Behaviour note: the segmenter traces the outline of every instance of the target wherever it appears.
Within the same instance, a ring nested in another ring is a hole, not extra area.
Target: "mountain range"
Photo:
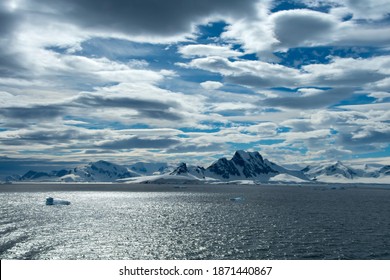
[[[129,166],[125,166],[101,160],[83,165],[70,169],[64,169],[57,171],[40,172],[31,170],[21,176],[17,175],[8,176],[5,181],[10,182],[20,181],[25,182],[33,181],[38,182],[99,182],[162,183],[184,181],[188,182],[213,183],[219,182],[248,183],[285,182],[291,183],[312,182],[374,182],[385,183],[390,182],[390,165],[367,166],[363,169],[355,169],[347,166],[339,161],[331,164],[308,166],[301,170],[293,170],[287,169],[262,157],[259,152],[249,152],[241,150],[236,152],[231,159],[221,158],[216,161],[206,168],[199,166],[188,165],[183,162],[176,166],[165,163],[152,163],[138,162]]]

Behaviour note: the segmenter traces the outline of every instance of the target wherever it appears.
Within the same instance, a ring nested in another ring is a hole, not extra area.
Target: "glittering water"
[[[189,186],[184,189],[175,189],[171,186],[165,186],[165,191],[137,192],[122,191],[8,192],[0,192],[0,259],[7,259],[390,259],[390,189],[351,188],[337,189],[318,187],[256,186]],[[45,199],[48,195],[71,201],[71,205],[45,206]],[[231,201],[232,197],[241,197],[241,200]]]

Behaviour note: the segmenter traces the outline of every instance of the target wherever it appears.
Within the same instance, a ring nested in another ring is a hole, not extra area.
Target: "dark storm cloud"
[[[56,144],[63,144],[71,142],[73,140],[81,141],[84,140],[90,140],[93,136],[91,135],[80,133],[80,131],[72,129],[67,130],[62,128],[60,129],[44,129],[46,130],[41,129],[28,131],[18,131],[11,135],[12,137],[0,139],[0,142],[5,145],[18,146],[20,145],[37,144],[51,145]]]
[[[338,143],[346,147],[355,146],[373,145],[382,143],[386,144],[390,143],[390,130],[385,131],[375,130],[375,128],[369,128],[371,129],[367,131],[366,130],[364,134],[356,136],[355,133],[340,133],[339,137],[338,138]]]
[[[289,10],[279,12],[274,15],[275,35],[281,46],[285,46],[290,47],[299,45],[306,41],[314,40],[318,40],[330,33],[337,23],[328,14],[307,10]]]
[[[55,118],[61,116],[64,112],[64,108],[59,105],[37,105],[30,107],[12,107],[0,108],[0,115],[10,119],[33,120],[43,120]]]
[[[272,78],[267,76],[265,77],[257,76],[252,74],[246,73],[234,76],[226,76],[224,80],[228,83],[230,83],[242,85],[253,87],[262,87],[260,88],[268,87],[272,87],[276,85],[283,86],[291,86],[291,82],[288,81],[288,79],[273,77]]]
[[[0,36],[3,38],[11,32],[14,27],[16,23],[16,20],[15,15],[7,11],[3,8],[1,4],[0,5]]]
[[[114,149],[112,150],[121,149],[145,148],[157,149],[166,148],[181,142],[179,140],[170,138],[149,138],[129,137],[131,138],[122,139],[107,141],[103,143],[96,146],[96,148],[105,149]]]
[[[169,110],[172,108],[180,109],[180,104],[176,102],[172,102],[166,103],[161,101],[145,100],[128,97],[106,96],[96,95],[94,94],[84,93],[74,99],[73,104],[76,105],[86,106],[94,108],[98,107],[111,108],[117,108],[132,109],[137,111],[139,116],[147,118],[160,119],[173,121],[182,119],[181,113],[176,113]]]
[[[125,108],[142,108],[146,107],[149,108],[153,108],[162,110],[166,110],[172,107],[177,107],[178,105],[177,103],[173,103],[169,105],[161,102],[149,100],[145,100],[135,99],[130,97],[126,97],[108,96],[110,97],[100,95],[88,94],[83,93],[75,99],[75,103],[78,104],[85,105],[93,107],[102,107]]]
[[[254,5],[255,1],[251,0],[243,0],[239,1],[235,0],[171,0],[167,1],[155,0],[118,0],[114,1],[110,0],[47,0],[43,1],[33,0],[31,5],[43,5],[51,8],[57,11],[59,17],[72,22],[84,28],[95,30],[112,31],[118,31],[122,33],[134,35],[149,35],[170,36],[185,33],[191,31],[191,25],[196,22],[200,22],[204,18],[215,15],[233,16],[237,16],[241,17],[248,16],[255,12]]]
[[[315,80],[314,84],[318,86],[327,86],[331,87],[336,86],[352,87],[380,81],[381,80],[388,77],[388,75],[382,73],[378,73],[378,71],[374,71],[365,69],[346,69],[345,71],[333,76],[328,73],[319,73]]]
[[[11,12],[5,9],[4,4],[2,5],[0,2],[0,76],[7,77],[13,76],[13,77],[18,75],[18,71],[25,70],[18,58],[13,51],[11,40],[10,40],[18,22],[16,17],[20,16],[16,13]]]
[[[339,88],[337,89],[333,89],[321,92],[321,93],[311,95],[301,96],[282,97],[270,98],[263,101],[263,105],[274,107],[281,107],[295,109],[311,109],[320,108],[335,104],[340,101],[345,99],[353,94],[353,89],[349,88]]]
[[[81,93],[78,97],[63,103],[43,105],[33,105],[22,107],[10,107],[0,108],[0,115],[8,119],[8,123],[18,127],[20,122],[38,121],[51,121],[55,118],[63,116],[73,109],[82,108],[84,113],[91,113],[96,108],[108,109],[113,108],[130,109],[136,111],[138,117],[153,119],[158,119],[172,121],[178,121],[184,119],[180,112],[182,106],[177,102],[173,101],[167,102],[133,98],[129,97],[105,96],[87,93]]]

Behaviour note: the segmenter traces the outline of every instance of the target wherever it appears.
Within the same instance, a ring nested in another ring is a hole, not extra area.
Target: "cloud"
[[[385,100],[385,99],[389,99],[390,97],[390,92],[385,92],[382,91],[378,92],[371,92],[369,95],[369,96],[374,98],[378,100],[377,101],[381,102]]]
[[[281,123],[282,126],[285,126],[291,128],[293,132],[306,132],[314,130],[314,128],[312,125],[310,120],[304,119],[289,119],[291,120],[286,120],[282,122]]]
[[[366,59],[360,59],[333,57],[330,63],[326,64],[312,64],[303,66],[302,68],[305,72],[302,78],[309,79],[309,83],[319,86],[342,86],[361,87],[371,83],[379,82],[390,75],[389,67],[390,61],[390,56],[377,56]]]
[[[129,1],[123,0],[113,1],[109,3],[104,0],[72,0],[68,1],[60,0],[33,1],[29,1],[29,7],[37,9],[48,8],[58,20],[62,20],[76,25],[84,29],[94,32],[116,33],[123,34],[130,36],[139,36],[144,38],[151,37],[169,37],[173,38],[179,36],[183,38],[195,31],[195,24],[202,23],[206,19],[223,16],[240,17],[252,14],[253,8],[255,1],[249,0],[245,0],[238,2],[234,0],[217,0],[213,1],[203,0],[190,0],[186,1],[178,0],[163,1],[149,0],[137,0]]]
[[[255,125],[251,125],[246,127],[241,127],[237,130],[244,133],[248,133],[259,136],[262,139],[269,137],[275,136],[277,135],[277,131],[278,125],[272,122],[263,122]]]
[[[22,129],[18,130],[1,132],[0,135],[0,142],[7,146],[29,146],[31,147],[37,145],[51,145],[68,144],[74,140],[83,142],[91,139],[95,136],[97,137],[101,136],[102,132],[96,131],[90,131],[86,129],[76,128],[62,127],[40,128],[35,126],[28,129]]]
[[[4,76],[9,77],[15,75],[15,71],[19,70],[20,72],[23,68],[22,65],[14,55],[14,51],[10,47],[12,44],[12,40],[13,32],[16,28],[18,24],[18,13],[13,12],[9,6],[9,2],[0,3],[0,76]]]
[[[200,84],[202,88],[206,89],[207,90],[215,90],[220,88],[224,85],[222,83],[214,81],[205,81],[207,82],[203,82]]]
[[[45,120],[50,121],[54,118],[59,117],[64,114],[64,107],[57,105],[34,105],[31,107],[6,107],[0,109],[0,115],[7,118],[14,119],[20,119],[24,121],[35,120],[33,121],[40,120]]]
[[[121,149],[158,149],[167,148],[176,144],[180,144],[180,140],[171,138],[146,138],[142,137],[142,138],[134,136],[135,137],[128,137],[120,139],[110,140],[100,142],[96,144],[96,148],[105,149],[114,149],[112,150]]]
[[[353,19],[365,19],[378,20],[389,16],[390,12],[390,2],[386,0],[342,0],[341,2],[345,4],[345,5],[353,14]]]
[[[266,106],[279,107],[294,109],[306,109],[321,108],[326,106],[333,105],[342,100],[343,100],[352,95],[354,89],[346,88],[336,88],[338,89],[325,90],[320,93],[316,94],[309,95],[303,96],[296,96],[284,97],[270,98],[263,101]]]
[[[230,46],[209,45],[199,44],[195,44],[193,45],[180,46],[178,50],[180,54],[181,54],[185,57],[194,57],[198,56],[200,57],[211,56],[232,57],[236,57],[241,56],[244,54],[238,51],[232,50]]]
[[[286,67],[281,65],[268,63],[260,61],[245,60],[231,61],[226,58],[214,56],[214,57],[201,58],[193,59],[189,64],[177,64],[183,67],[200,69],[224,75],[227,82],[256,87],[272,87],[277,86],[294,87],[298,85],[296,79],[299,75],[299,70]]]
[[[118,96],[114,95],[108,96],[102,96],[98,94],[87,93],[83,93],[72,101],[74,102],[72,103],[93,108],[103,107],[104,108],[119,108],[132,109],[138,112],[142,117],[163,119],[170,120],[180,120],[181,118],[180,113],[174,113],[169,110],[172,108],[176,108],[180,107],[179,103],[173,102],[161,102],[152,100],[144,99],[133,98],[128,96]]]
[[[142,83],[122,83],[117,85],[98,88],[93,92],[83,92],[71,100],[69,102],[76,112],[74,114],[100,120],[102,122],[120,122],[126,124],[138,124],[143,123],[150,127],[171,127],[188,126],[192,127],[196,126],[204,107],[203,103],[204,97],[197,95],[188,95],[159,88],[155,86]],[[93,110],[97,108],[101,110]]]
[[[166,153],[176,153],[180,154],[185,153],[207,153],[214,152],[214,153],[223,151],[226,149],[226,145],[225,145],[221,143],[210,143],[198,144],[186,143],[182,143],[166,150]]]
[[[204,70],[222,75],[227,83],[237,84],[263,90],[275,87],[285,87],[295,89],[301,87],[321,87],[350,88],[380,91],[386,91],[390,73],[389,68],[390,60],[390,56],[384,55],[365,59],[359,58],[352,58],[330,57],[331,61],[326,64],[316,63],[302,66],[301,69],[297,69],[277,64],[260,61],[244,60],[230,61],[229,59],[221,57],[213,57],[197,58],[192,60],[188,63],[178,63],[179,66]],[[342,100],[342,97],[348,97],[347,91],[346,94],[341,94],[338,100]],[[306,89],[306,94],[302,94],[309,100],[308,93],[308,89]],[[314,101],[315,92],[312,92],[313,97],[311,97]],[[304,93],[303,88],[300,93]]]
[[[308,8],[274,12],[276,1],[195,0],[145,1],[38,0],[8,1],[0,2],[0,79],[1,153],[22,156],[29,152],[38,156],[90,159],[98,152],[101,157],[129,159],[144,156],[176,159],[181,151],[189,158],[199,153],[206,154],[224,153],[228,150],[259,144],[263,140],[270,140],[274,154],[294,160],[299,154],[307,158],[330,157],[332,152],[347,156],[357,152],[378,151],[387,145],[389,112],[386,95],[390,88],[390,56],[386,55],[390,44],[390,28],[386,17],[389,11],[387,1],[307,0]],[[329,51],[333,56],[323,57],[292,67],[288,60],[295,52],[281,53],[297,47],[304,47],[303,53],[316,52],[315,46],[326,46],[324,53]],[[358,102],[366,102],[364,95],[376,98],[375,104],[336,106]],[[217,25],[208,24],[221,20],[223,30],[216,30]],[[364,52],[346,47],[368,46]],[[142,126],[146,129],[123,129]],[[160,150],[153,154],[146,149]],[[253,58],[253,53],[258,54],[259,60]]]
[[[324,10],[331,8],[329,13],[315,11],[310,9],[294,9],[271,12],[272,5],[267,1],[257,7],[258,18],[243,19],[231,23],[221,37],[229,42],[242,44],[244,50],[248,53],[256,53],[262,61],[278,62],[280,59],[273,54],[274,51],[285,52],[290,48],[299,47],[330,46],[344,46],[348,47],[361,46],[389,48],[390,42],[390,30],[387,24],[380,24],[370,21],[360,21],[359,18],[368,19],[380,19],[389,14],[389,5],[387,0],[356,1],[357,2],[346,0],[341,2],[331,1],[304,1],[310,7],[324,6]],[[345,21],[345,16],[353,13],[356,20]]]
[[[289,48],[293,47],[313,45],[320,45],[323,38],[327,38],[330,33],[337,27],[337,22],[331,15],[324,13],[302,9],[300,10],[289,10],[277,12],[271,15],[270,19],[274,27],[273,29],[275,36],[279,43],[277,45],[281,47]]]
[[[221,102],[214,104],[211,105],[209,109],[210,111],[215,112],[223,113],[234,112],[238,115],[244,114],[249,112],[252,110],[257,109],[257,106],[253,104],[239,101],[240,102]]]

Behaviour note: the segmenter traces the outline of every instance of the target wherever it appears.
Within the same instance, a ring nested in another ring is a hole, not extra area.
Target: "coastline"
[[[87,191],[118,192],[167,192],[202,191],[209,190],[213,191],[224,190],[228,189],[232,190],[264,188],[309,188],[327,190],[343,190],[351,188],[378,189],[390,189],[390,184],[361,184],[357,183],[353,184],[337,183],[319,183],[289,184],[274,183],[266,184],[228,184],[230,183],[222,184],[139,184],[117,183],[65,183],[33,182],[31,183],[24,183],[0,184],[0,193],[19,192],[49,192],[58,191],[62,192]]]

